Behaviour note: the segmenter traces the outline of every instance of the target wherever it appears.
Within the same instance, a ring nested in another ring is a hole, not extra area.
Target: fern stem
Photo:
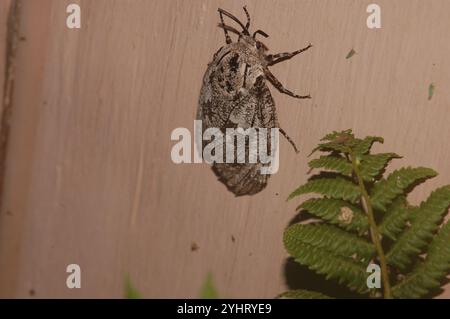
[[[359,164],[356,158],[353,153],[350,153],[353,170],[357,178],[358,184],[362,195],[363,207],[368,217],[370,228],[371,239],[374,245],[377,252],[380,264],[381,270],[381,275],[383,284],[384,298],[388,299],[392,298],[391,288],[389,278],[388,269],[385,256],[384,251],[381,244],[379,231],[374,217],[373,210],[368,193],[366,188],[359,168]]]

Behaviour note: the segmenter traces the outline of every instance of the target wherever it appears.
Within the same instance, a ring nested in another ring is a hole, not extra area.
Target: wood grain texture
[[[8,138],[9,134],[9,121],[11,112],[14,77],[15,54],[19,40],[17,36],[18,27],[18,21],[16,18],[18,10],[18,7],[13,5],[13,1],[4,1],[0,6],[0,81],[0,165],[0,180],[3,181],[4,177]],[[3,192],[3,183],[0,186],[0,206],[1,204],[1,195]]]
[[[0,40],[1,38],[0,45],[0,96],[3,97],[4,83],[4,77],[6,69],[5,70],[6,64],[6,50],[7,26],[8,16],[10,8],[11,2],[10,0],[0,2]]]
[[[8,28],[7,24],[10,7],[10,1],[6,1],[4,2],[0,2],[0,62],[0,95],[1,99],[0,106],[1,104],[0,117],[0,123],[3,116],[3,109],[4,91],[6,67],[7,64],[6,57],[7,38]]]
[[[441,175],[413,193],[412,200],[418,202],[433,188],[450,182],[449,146],[450,46],[448,39],[450,2],[445,0],[418,0],[376,1],[382,8],[382,30],[369,30],[366,26],[366,6],[373,1],[351,0],[296,1],[250,0],[245,2],[253,18],[253,26],[264,30],[272,36],[265,42],[274,53],[299,49],[312,42],[313,50],[271,69],[281,82],[294,91],[312,93],[312,101],[299,101],[272,90],[282,126],[300,146],[301,154],[295,154],[286,140],[281,143],[280,171],[272,177],[266,190],[252,197],[235,198],[217,180],[207,165],[174,165],[170,158],[172,129],[179,127],[192,128],[203,74],[214,53],[224,43],[223,34],[216,26],[218,21],[217,8],[221,7],[243,17],[241,1],[39,0],[24,0],[21,30],[28,40],[20,46],[3,203],[0,220],[0,297],[27,297],[32,289],[37,297],[122,297],[125,274],[129,273],[135,285],[145,297],[196,297],[208,272],[212,272],[221,297],[273,297],[285,289],[284,265],[286,256],[282,243],[282,231],[295,215],[296,202],[284,202],[289,192],[307,179],[307,155],[321,137],[330,131],[351,128],[359,135],[382,135],[387,142],[376,150],[397,152],[405,157],[393,166],[433,166]],[[78,2],[82,9],[82,30],[70,30],[65,27],[66,5]],[[82,269],[82,289],[66,289],[66,265],[78,263]],[[428,102],[428,87],[431,82],[436,84],[434,98]],[[344,59],[352,47],[357,53],[350,59]],[[441,297],[450,297],[450,286]],[[191,252],[193,241],[200,248]]]

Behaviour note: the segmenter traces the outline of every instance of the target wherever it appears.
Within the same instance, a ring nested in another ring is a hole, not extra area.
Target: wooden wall
[[[6,1],[2,1],[0,4],[0,39],[3,39],[0,43],[0,96],[3,96],[4,82],[6,51],[7,26],[8,15],[10,7],[10,0]]]
[[[448,40],[450,2],[445,0],[376,0],[382,9],[382,29],[372,31],[366,27],[366,0],[279,0],[218,1],[194,0],[22,0],[20,35],[26,38],[19,45],[0,219],[0,297],[121,297],[126,273],[145,297],[196,297],[208,272],[212,272],[220,295],[226,297],[272,297],[286,289],[284,272],[286,255],[282,243],[282,231],[295,215],[296,202],[285,202],[288,193],[307,179],[306,156],[322,136],[330,131],[351,128],[360,136],[383,135],[387,141],[376,150],[395,151],[406,157],[393,165],[429,166],[440,172],[439,176],[413,193],[412,200],[418,202],[433,188],[450,182],[449,150],[450,44]],[[216,27],[218,21],[217,8],[221,7],[243,17],[242,4],[247,4],[254,28],[264,29],[271,37],[265,42],[273,52],[292,51],[312,43],[314,48],[301,56],[273,68],[273,72],[285,86],[299,93],[311,93],[313,100],[299,101],[273,91],[282,125],[302,149],[297,156],[286,141],[281,142],[280,169],[263,192],[251,197],[235,198],[218,182],[207,165],[174,165],[170,158],[172,130],[178,127],[192,128],[203,74],[213,54],[224,41],[222,32]],[[82,29],[70,31],[65,24],[67,4],[77,2],[82,7]],[[82,289],[69,290],[66,286],[66,265],[78,263],[82,270]],[[5,16],[9,1],[0,1],[0,53],[4,53]],[[428,85],[436,83],[435,97],[428,101]],[[350,59],[344,58],[353,47],[357,53]],[[194,242],[199,249],[191,251]],[[449,288],[443,297],[450,297]]]

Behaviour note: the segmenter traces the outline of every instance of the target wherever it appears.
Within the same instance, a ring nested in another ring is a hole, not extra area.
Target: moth
[[[285,88],[270,71],[269,67],[288,60],[312,47],[311,43],[305,48],[292,52],[273,54],[268,54],[269,50],[265,44],[256,38],[260,36],[267,38],[267,34],[261,30],[256,30],[251,36],[250,31],[251,18],[245,6],[244,9],[247,20],[245,26],[240,20],[230,13],[222,9],[218,9],[220,20],[218,27],[224,30],[226,44],[216,52],[205,73],[199,99],[197,114],[197,120],[201,120],[203,133],[209,128],[219,128],[224,134],[227,128],[264,128],[268,129],[275,128],[288,140],[294,149],[298,153],[297,147],[293,141],[279,125],[274,101],[268,86],[270,82],[278,91],[298,99],[311,99],[310,95],[300,96]],[[261,169],[265,164],[261,162],[252,163],[248,162],[243,163],[213,162],[212,169],[219,179],[235,196],[252,195],[258,193],[266,187],[270,174],[261,174]],[[224,22],[225,16],[237,24],[242,31]],[[271,138],[267,137],[267,149],[271,149]],[[237,35],[237,41],[232,40],[230,33]],[[201,147],[206,147],[204,142]],[[248,153],[248,145],[245,149]]]

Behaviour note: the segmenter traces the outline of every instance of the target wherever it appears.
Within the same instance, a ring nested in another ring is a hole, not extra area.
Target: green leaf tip
[[[428,100],[431,100],[433,97],[435,89],[435,85],[436,84],[432,83],[429,85],[428,92]]]
[[[363,155],[369,153],[372,146],[375,142],[384,143],[384,139],[381,137],[373,136],[369,136],[363,139],[359,139],[354,136],[352,130],[346,130],[339,132],[335,131],[332,133],[328,134],[323,138],[321,139],[321,143],[315,148],[312,151],[308,156],[309,157],[318,151],[327,152],[341,153],[347,155],[352,153],[356,155]]]
[[[213,277],[212,273],[209,273],[201,289],[200,294],[200,299],[219,299],[218,294],[214,284]]]
[[[125,298],[128,299],[142,299],[142,297],[140,293],[133,285],[129,276],[128,274],[125,278]]]

